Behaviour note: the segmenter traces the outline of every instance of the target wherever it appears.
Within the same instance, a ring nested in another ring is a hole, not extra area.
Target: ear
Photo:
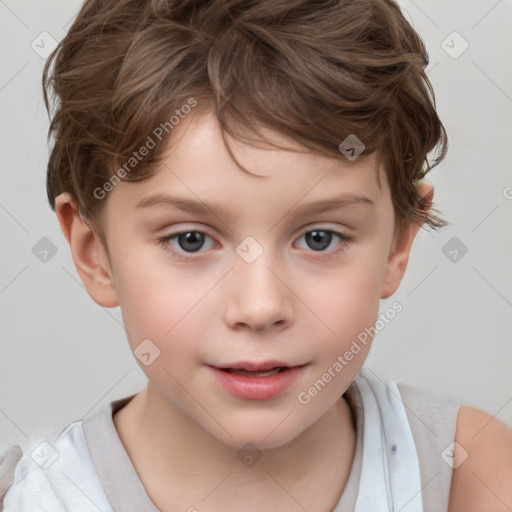
[[[106,249],[98,236],[84,221],[80,215],[76,204],[70,193],[62,193],[56,199],[55,208],[62,231],[70,247],[75,266],[86,289],[93,300],[98,304],[105,307],[114,307],[119,305],[117,294],[115,289]]]
[[[406,269],[412,244],[417,234],[423,223],[423,220],[417,222],[410,222],[397,229],[393,246],[387,262],[383,281],[382,285],[380,298],[384,299],[389,297],[395,293],[402,279]],[[432,202],[433,194],[433,186],[428,182],[422,182],[417,188],[419,194],[422,198],[421,206],[423,215],[420,219],[424,218],[429,209]]]

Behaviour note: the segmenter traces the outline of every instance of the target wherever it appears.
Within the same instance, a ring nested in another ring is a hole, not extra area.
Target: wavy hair
[[[226,143],[226,134],[250,143],[249,132],[260,138],[258,126],[269,128],[288,136],[314,153],[344,159],[337,146],[351,133],[365,143],[364,156],[377,151],[389,181],[397,223],[420,220],[435,229],[447,224],[433,208],[425,213],[415,185],[444,158],[448,146],[446,132],[437,114],[433,89],[425,71],[429,61],[425,45],[393,0],[86,0],[69,30],[47,60],[43,74],[43,96],[51,121],[47,139],[54,138],[47,169],[47,192],[50,205],[55,211],[55,197],[66,190],[74,197],[83,216],[102,234],[99,216],[103,203],[94,192],[110,178],[114,170],[128,160],[160,123],[169,122],[169,116],[192,98],[212,106]],[[124,179],[132,182],[151,176],[162,158],[170,130]],[[437,157],[430,163],[427,156],[438,146]]]

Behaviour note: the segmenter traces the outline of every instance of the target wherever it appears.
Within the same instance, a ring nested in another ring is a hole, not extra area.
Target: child
[[[392,297],[401,282],[415,235],[424,223],[437,229],[445,223],[431,207],[434,188],[423,179],[431,167],[426,156],[439,144],[438,164],[447,151],[446,133],[436,113],[433,92],[424,70],[429,60],[423,43],[392,0],[327,1],[201,0],[87,0],[67,35],[47,61],[43,79],[46,107],[50,85],[60,101],[49,128],[55,139],[48,166],[47,191],[82,281],[93,300],[104,307],[120,306],[130,348],[149,381],[141,392],[108,403],[99,413],[70,424],[53,439],[24,454],[16,444],[2,455],[0,473],[0,498],[4,512],[67,511],[269,511],[504,511],[512,509],[512,436],[505,425],[486,413],[437,394],[393,382],[386,383],[362,367],[370,348],[381,299]]]

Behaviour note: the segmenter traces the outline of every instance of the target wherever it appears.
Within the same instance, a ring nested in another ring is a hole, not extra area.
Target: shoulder
[[[3,510],[4,497],[14,482],[14,472],[19,461],[23,455],[22,448],[18,445],[14,445],[0,456],[0,511]]]
[[[485,512],[489,511],[498,512],[509,512],[512,508],[512,429],[501,421],[482,410],[468,406],[461,406],[458,413],[455,438],[454,459],[450,497],[449,512]]]
[[[2,495],[0,501],[0,512],[12,512],[16,511],[33,512],[44,510],[50,510],[54,512],[64,512],[68,510],[83,510],[78,505],[82,505],[74,483],[81,481],[84,477],[89,480],[90,468],[88,464],[86,446],[81,434],[81,428],[76,428],[82,422],[73,422],[64,429],[58,435],[52,434],[49,441],[44,437],[38,437],[22,448],[18,445],[13,446],[0,458],[0,486]]]

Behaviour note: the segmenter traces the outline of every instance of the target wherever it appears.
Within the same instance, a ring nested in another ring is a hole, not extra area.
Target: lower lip
[[[251,377],[234,374],[229,372],[223,371],[215,367],[210,367],[213,371],[215,377],[225,390],[237,397],[245,399],[260,400],[270,399],[275,397],[287,389],[297,378],[304,366],[300,366],[292,367],[273,375],[258,377]]]

